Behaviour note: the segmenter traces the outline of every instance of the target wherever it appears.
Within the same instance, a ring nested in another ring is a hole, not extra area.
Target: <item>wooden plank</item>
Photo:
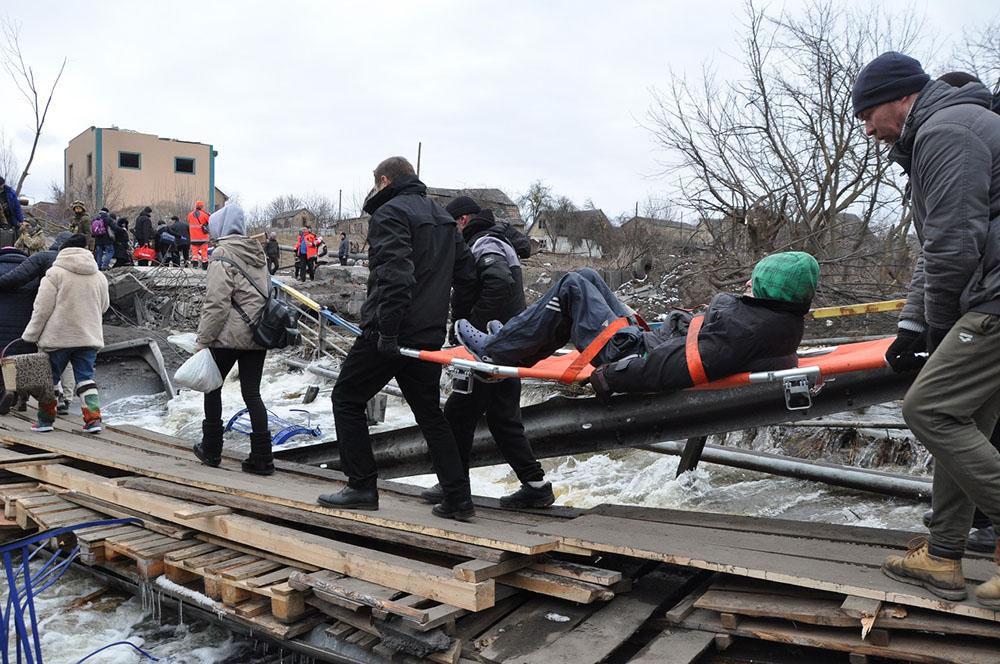
[[[703,631],[672,627],[665,629],[648,643],[634,656],[628,660],[629,664],[693,664],[701,660],[702,656],[714,642],[715,637],[714,633]]]
[[[865,640],[881,613],[882,607],[882,601],[874,599],[848,596],[840,607],[842,612],[851,617],[860,621],[861,627],[861,638]]]
[[[553,642],[571,630],[593,612],[592,606],[535,596],[510,613],[480,635],[472,644],[481,660],[496,662],[504,662],[517,658],[530,658],[534,652]]]
[[[998,612],[978,605],[973,599],[958,603],[942,600],[924,589],[891,580],[881,572],[880,565],[884,557],[896,551],[868,546],[856,546],[858,562],[849,563],[822,557],[822,549],[830,544],[799,538],[768,536],[782,541],[769,541],[767,548],[780,548],[781,553],[759,548],[760,536],[738,531],[714,531],[670,524],[646,522],[642,529],[631,529],[623,520],[597,515],[585,516],[546,528],[546,533],[563,537],[568,542],[592,549],[686,566],[825,590],[846,595],[854,595],[996,621]],[[973,579],[994,574],[996,565],[978,565],[979,561],[966,561],[966,578]],[[852,545],[840,542],[841,553]],[[807,549],[805,556],[796,555],[800,547]]]
[[[899,633],[893,636],[891,647],[879,646],[861,639],[859,634],[853,631],[819,626],[791,625],[778,621],[747,617],[736,629],[731,631],[732,635],[769,641],[914,662],[921,664],[952,664],[959,661],[965,664],[995,664],[997,656],[996,642],[967,639],[958,640],[950,637],[943,638],[915,633]],[[705,610],[697,610],[683,623],[683,627],[718,632],[725,631],[715,615]]]
[[[238,615],[245,618],[252,618],[266,613],[270,611],[271,603],[269,599],[261,598],[259,599],[253,599],[236,606],[235,610]]]
[[[141,532],[144,530],[138,526],[128,525],[122,526],[104,526],[82,529],[75,532],[78,541],[89,543],[101,542],[109,536],[132,534]]]
[[[531,565],[536,558],[532,556],[520,556],[503,561],[495,561],[476,559],[460,563],[452,568],[457,578],[471,582],[476,582],[498,577]]]
[[[155,519],[140,510],[134,510],[88,495],[73,491],[66,491],[60,494],[65,499],[85,507],[90,508],[114,518],[138,518],[143,528],[168,536],[180,539],[192,536],[195,531],[189,528],[179,526],[173,523],[167,523],[161,520]],[[111,484],[121,480],[110,480]]]
[[[622,581],[622,573],[618,571],[608,570],[557,559],[543,559],[531,565],[531,569],[538,571],[605,586],[611,586]]]
[[[529,654],[505,660],[505,664],[533,664],[537,662],[571,662],[575,664],[597,664],[603,661],[636,632],[683,583],[676,577],[654,572],[644,577],[636,590],[628,594],[617,596],[570,630],[551,642]]]
[[[253,588],[257,588],[287,581],[290,575],[296,571],[302,571],[294,567],[283,567],[270,573],[244,580],[244,584],[248,587]]]
[[[227,569],[219,574],[222,578],[228,580],[241,580],[258,576],[265,573],[272,572],[283,565],[269,560],[262,560],[257,562],[251,563],[239,567]]]
[[[219,550],[217,546],[205,543],[194,544],[182,549],[171,551],[164,556],[167,560],[176,561],[191,558],[213,552]]]
[[[7,470],[38,465],[67,463],[71,459],[59,454],[46,453],[42,454],[31,455],[24,459],[20,460],[12,460],[0,461],[0,470]]]
[[[442,520],[432,516],[426,505],[416,500],[385,496],[380,502],[380,511],[337,510],[321,506],[315,502],[317,495],[341,488],[330,483],[299,476],[294,483],[286,481],[279,474],[271,477],[252,477],[245,473],[229,473],[206,467],[195,459],[170,458],[166,460],[152,453],[94,438],[85,439],[72,434],[55,431],[43,435],[31,432],[24,422],[26,431],[22,432],[0,432],[0,440],[21,443],[81,460],[148,476],[206,489],[230,493],[274,504],[301,509],[391,528],[526,554],[536,554],[555,549],[558,542],[555,538],[527,533],[521,528],[504,528],[500,523],[479,519],[468,522],[448,521],[446,529]],[[30,467],[24,470],[36,471],[38,467]]]
[[[420,595],[469,610],[480,610],[493,604],[494,582],[467,583],[454,578],[452,570],[353,545],[298,530],[235,514],[198,521],[198,529],[211,534],[241,541],[253,542],[263,549],[306,564],[337,571],[349,571],[358,578],[396,587],[401,591]],[[26,468],[22,472],[30,477],[142,511],[156,518],[170,520],[174,511],[185,507],[181,501],[120,487],[95,474],[59,465]],[[0,458],[9,458],[16,453],[0,449]]]
[[[248,498],[186,486],[163,480],[142,477],[128,479],[123,483],[125,487],[185,500],[227,506],[235,510],[278,518],[295,523],[300,523],[389,542],[445,552],[462,557],[499,561],[519,555],[510,552],[403,531],[391,530],[368,524],[298,509],[266,504]]]
[[[207,506],[191,508],[179,510],[173,516],[183,521],[199,518],[204,518],[229,514],[233,512],[232,508],[216,505],[207,505]]]
[[[498,578],[498,582],[506,585],[540,594],[556,597],[575,602],[587,604],[597,601],[608,601],[614,597],[614,592],[605,587],[528,569],[524,569]]]
[[[246,554],[253,555],[291,566],[300,567],[308,571],[318,571],[318,567],[306,564],[285,556],[281,556],[270,551],[264,552],[259,549],[219,537],[202,533],[197,535],[197,539]]]

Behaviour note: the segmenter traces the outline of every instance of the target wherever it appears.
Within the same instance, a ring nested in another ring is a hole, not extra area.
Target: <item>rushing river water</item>
[[[558,504],[585,507],[606,503],[686,509],[874,527],[918,529],[924,504],[837,489],[811,482],[781,478],[704,463],[695,471],[675,479],[678,458],[637,450],[618,450],[606,453],[543,460],[548,479],[553,482]],[[80,608],[68,609],[71,604],[99,589],[101,585],[83,573],[72,571],[35,601],[41,620],[45,661],[49,664],[72,664],[104,645],[127,640],[172,663],[210,664],[253,661],[261,646],[204,622],[188,620],[177,625],[172,612],[160,617],[154,595],[132,599],[109,593]],[[108,405],[103,411],[107,422],[132,424],[194,440],[199,435],[202,416],[201,394],[185,391],[169,402],[162,396],[134,396]],[[271,411],[287,419],[307,423],[302,407],[312,412],[312,424],[331,436],[334,431],[327,384],[314,404],[304,407],[301,403],[306,384],[321,382],[309,374],[288,373],[279,358],[271,358],[266,366],[262,394]],[[500,496],[517,488],[517,480],[505,465],[472,470],[473,491],[479,495]],[[130,647],[116,646],[86,661],[97,664],[133,664],[141,659]],[[408,410],[401,401],[390,398],[385,428],[413,422]],[[231,377],[223,389],[224,412],[231,413],[243,408],[238,383]],[[753,445],[774,451],[781,448],[764,433]],[[430,485],[435,481],[431,475],[408,478],[413,484]],[[247,448],[246,438],[226,440],[228,446]],[[883,408],[879,413],[892,415],[892,408]]]

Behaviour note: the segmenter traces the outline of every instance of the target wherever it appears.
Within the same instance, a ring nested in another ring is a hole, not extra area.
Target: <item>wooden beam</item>
[[[174,513],[174,517],[183,521],[187,521],[193,519],[212,517],[225,515],[234,513],[231,508],[217,505],[206,505],[208,506],[182,509]]]
[[[220,537],[254,544],[257,548],[325,569],[348,573],[355,577],[474,611],[493,606],[495,582],[467,583],[454,578],[452,570],[344,543],[290,528],[239,515],[225,515],[216,518],[196,521],[198,530]],[[58,465],[23,468],[21,474],[146,513],[156,518],[172,522],[174,513],[188,506],[181,501],[123,488],[106,482],[104,478],[92,473]],[[16,459],[23,455],[0,449],[0,459]]]
[[[41,465],[66,463],[70,460],[63,455],[51,453],[46,453],[29,456],[22,460],[14,460],[0,461],[0,469],[9,470],[14,468],[18,468]]]

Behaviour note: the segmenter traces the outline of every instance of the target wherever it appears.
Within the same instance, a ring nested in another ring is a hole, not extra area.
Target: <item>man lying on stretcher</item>
[[[803,335],[803,317],[808,311],[818,284],[819,263],[807,252],[785,252],[767,256],[754,266],[747,295],[716,294],[700,322],[685,312],[674,311],[657,331],[644,330],[634,312],[619,301],[594,269],[586,268],[564,275],[537,302],[502,326],[493,320],[485,334],[463,319],[455,322],[456,338],[479,360],[495,364],[528,367],[549,356],[569,341],[583,354],[593,344],[591,364],[596,367],[589,379],[599,399],[605,400],[617,392],[656,392],[682,389],[740,372],[786,369],[797,366],[796,351]],[[689,324],[701,327],[692,331],[691,352],[686,349]]]

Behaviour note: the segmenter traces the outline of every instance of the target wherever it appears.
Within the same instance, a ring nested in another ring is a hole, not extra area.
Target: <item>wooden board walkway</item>
[[[276,638],[294,638],[295,631],[327,622],[342,646],[384,655],[403,642],[418,652],[436,642],[428,657],[435,662],[605,661],[696,661],[707,649],[720,648],[737,639],[754,638],[898,659],[918,653],[926,662],[982,662],[982,653],[1000,648],[1000,615],[971,601],[949,602],[883,576],[878,568],[886,554],[901,552],[913,533],[621,506],[512,513],[484,506],[473,523],[461,524],[433,517],[411,488],[392,483],[382,484],[383,509],[373,513],[328,510],[310,502],[318,491],[330,491],[342,477],[337,472],[284,463],[273,478],[245,476],[230,456],[218,470],[193,462],[186,443],[176,438],[116,428],[96,438],[67,430],[35,435],[21,419],[0,418],[0,464],[25,480],[0,486],[6,516],[25,526],[49,527],[109,515],[142,515],[143,525],[80,532],[77,538],[86,563],[115,566],[138,579],[164,576],[217,600],[234,620],[262,620],[262,630]],[[979,556],[964,561],[969,586],[994,574],[995,564]],[[968,646],[919,654],[936,642],[934,632],[969,641]],[[711,572],[729,575],[692,594],[687,582]],[[863,638],[859,616],[872,612]]]

